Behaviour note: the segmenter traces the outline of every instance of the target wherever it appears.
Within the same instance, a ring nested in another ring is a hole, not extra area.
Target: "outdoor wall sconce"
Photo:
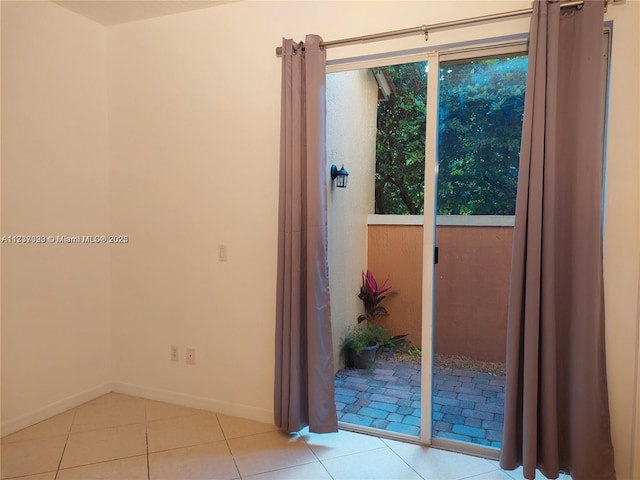
[[[338,171],[336,165],[331,165],[331,177],[332,181],[337,179],[336,186],[342,188],[347,188],[347,180],[349,173],[345,170],[344,165]]]

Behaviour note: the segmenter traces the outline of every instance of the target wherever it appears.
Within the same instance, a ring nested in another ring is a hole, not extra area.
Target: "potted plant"
[[[362,272],[362,284],[358,297],[363,301],[365,312],[357,318],[359,323],[366,321],[369,324],[376,324],[381,317],[388,315],[388,310],[379,304],[392,293],[388,276],[382,284],[383,285],[379,285],[371,271]],[[378,341],[383,350],[390,351],[392,354],[394,350],[407,347],[408,342],[406,338],[407,334],[392,336],[388,336],[385,328],[384,335],[378,339]]]
[[[380,345],[379,341],[387,335],[382,325],[370,324],[358,324],[350,329],[342,343],[341,350],[346,360],[347,367],[359,369],[368,369],[373,365],[377,351]]]
[[[366,321],[371,322],[375,322],[379,316],[388,314],[387,309],[379,304],[387,297],[387,292],[391,293],[391,286],[387,285],[389,281],[389,277],[379,286],[371,271],[367,270],[366,272],[362,272],[362,284],[358,297],[363,301],[364,305],[365,313],[358,317],[358,324]]]
[[[380,304],[391,292],[391,287],[388,283],[389,277],[379,286],[370,270],[362,273],[362,284],[358,297],[363,301],[365,313],[357,317],[358,323],[355,327],[351,328],[342,343],[341,350],[346,360],[347,367],[356,368],[371,368],[379,347],[393,352],[397,347],[406,346],[406,335],[389,336],[385,327],[378,323],[379,318],[388,314],[387,309]]]

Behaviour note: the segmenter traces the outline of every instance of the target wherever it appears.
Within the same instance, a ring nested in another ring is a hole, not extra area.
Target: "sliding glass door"
[[[332,188],[329,208],[330,264],[334,342],[340,347],[336,353],[336,362],[340,367],[336,374],[336,404],[342,428],[371,431],[379,435],[414,441],[429,437],[429,422],[425,433],[422,417],[423,407],[421,354],[423,334],[423,224],[428,63],[423,55],[418,58],[398,60],[391,65],[372,65],[366,68],[332,73],[327,76],[327,150],[330,164],[343,165],[350,172],[348,189],[342,191]],[[362,368],[359,360],[353,360],[364,337],[372,337],[377,344],[375,362]]]
[[[511,254],[527,67],[526,53],[515,51],[471,58],[442,59],[439,70],[438,169],[435,237],[439,255],[434,282],[435,297],[433,322],[434,346],[432,425],[434,443],[450,446],[456,441],[456,448],[477,450],[486,446],[498,454],[503,428],[506,348],[506,324]]]
[[[451,53],[432,52],[363,65],[356,69],[332,72],[327,75],[327,148],[329,164],[343,165],[350,172],[348,189],[331,188],[329,203],[330,265],[333,324],[336,366],[336,402],[341,427],[496,457],[501,432],[506,304],[505,276],[510,258],[510,243],[526,71],[524,45]],[[378,355],[375,363],[364,369],[354,368],[348,352],[352,337],[366,326],[383,327],[378,333]],[[361,294],[363,270],[372,274],[383,297],[380,314],[359,324],[357,319],[366,313],[367,284]]]

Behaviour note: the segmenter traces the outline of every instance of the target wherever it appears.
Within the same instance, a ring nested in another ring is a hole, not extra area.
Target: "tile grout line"
[[[379,450],[382,450],[389,447],[388,445],[385,445],[378,447],[360,451],[338,455],[329,458],[323,459],[325,460],[318,459],[320,462],[343,458],[362,453],[366,453]]]
[[[223,435],[224,440],[228,451],[234,463],[235,468],[238,473],[238,478],[242,479],[242,476],[235,457],[233,453],[229,444],[229,438],[227,438],[227,435],[224,430],[220,421],[218,413],[214,412],[212,412],[215,416],[219,427]]]
[[[63,452],[55,477],[56,480],[61,469],[61,464],[71,433],[83,434],[83,433],[113,429],[135,425],[143,425],[139,423],[134,423],[97,428],[93,428],[88,430],[84,430],[77,432],[73,432],[73,426],[79,409],[88,404],[95,405],[94,401],[104,396],[102,396],[78,406],[74,408],[74,417],[72,420]],[[147,452],[146,456],[147,460],[147,476],[148,480],[150,475],[149,470],[148,439],[146,429],[147,416],[146,413],[146,404],[147,400],[140,397],[133,397],[130,399],[118,399],[98,404],[102,407],[105,405],[121,402],[128,401],[132,399],[141,400],[144,402],[144,413],[145,417],[144,421],[146,445]],[[100,461],[71,466],[66,469],[73,469],[120,460],[137,457],[143,455],[128,455],[112,459],[100,460]]]
[[[146,452],[147,474],[147,480],[150,480],[150,465],[149,446],[148,425],[148,421],[147,410],[148,402],[145,398],[145,404],[144,402],[145,410],[145,432],[146,448]]]
[[[320,460],[319,461],[320,465],[322,466],[324,470],[327,474],[332,480],[336,480],[335,479],[328,470],[325,464]]]
[[[143,456],[143,453],[138,455],[131,455],[110,459],[96,461],[89,463],[85,463],[68,467],[62,470],[74,470],[80,468],[88,467],[93,465],[97,465],[120,461]],[[22,479],[22,476],[18,477],[13,477],[6,479],[1,480],[7,480]],[[48,472],[40,472],[42,473],[31,474],[34,475],[39,475],[45,473],[50,473]]]
[[[419,478],[424,480],[424,477],[403,458],[389,445],[387,445],[387,448],[406,465],[413,471],[414,471]]]
[[[317,462],[306,462],[300,464],[291,466],[262,471],[262,472],[251,473],[245,477],[240,476],[239,478],[246,478],[254,476],[267,474],[270,473],[278,472],[308,465],[312,465]],[[320,460],[316,463],[319,463],[326,469]],[[334,478],[327,472],[332,479]]]
[[[313,440],[310,433],[308,437],[297,431],[294,436],[302,439],[302,443],[311,451],[315,460],[272,470],[263,473],[283,471],[297,467],[319,463],[329,478],[333,479],[325,463],[336,458],[351,457],[362,452],[352,452],[321,460],[311,444]],[[83,421],[82,415],[79,415],[79,407],[74,407],[71,420],[67,429],[65,441],[56,470],[53,475],[54,480],[58,478],[61,471],[61,465],[66,453],[70,440],[71,433],[84,433],[73,431],[75,421]],[[151,480],[150,469],[150,449],[148,429],[149,420],[148,415],[149,399],[142,399],[144,403],[144,417],[146,452],[147,480]],[[237,460],[230,447],[230,442],[234,438],[228,438],[221,424],[220,415],[216,412],[207,412],[216,416],[216,421],[223,435],[228,452],[231,456],[238,476],[233,478],[244,478],[240,473]],[[472,480],[479,475],[484,475],[492,472],[499,471],[505,475],[505,480],[513,478],[512,473],[503,470],[491,463],[487,463],[488,472],[480,473],[469,476],[462,476],[457,480]],[[380,447],[363,450],[369,452],[388,448],[421,479],[425,478],[413,467],[389,444],[383,442]],[[129,455],[116,459],[99,461],[88,464],[69,466],[69,469],[95,464],[106,463],[116,460],[140,456],[139,455]],[[247,434],[236,438],[253,438],[272,433],[272,431]],[[122,427],[136,424],[128,424],[109,427],[104,427],[96,430],[102,430]],[[175,447],[167,450],[174,450],[187,447]],[[183,417],[188,417],[198,414],[194,413]],[[567,477],[562,473],[561,479]],[[204,442],[205,444],[215,442]]]
[[[311,465],[317,462],[312,461],[286,467],[278,468],[271,470],[266,470],[261,472],[253,473],[247,476],[248,477],[256,475],[261,475],[267,473],[271,473],[285,470],[302,466],[307,465]],[[315,456],[317,461],[325,470],[331,479],[335,478],[327,471],[326,467],[313,451],[301,434],[298,432],[289,432],[289,435],[294,436],[300,437],[305,445],[311,452]],[[243,436],[238,438],[244,438],[253,437],[266,434],[273,433],[271,432],[262,432]],[[240,475],[239,479],[243,478],[238,469]],[[277,432],[284,433],[278,429]],[[235,463],[235,456],[232,455]]]
[[[301,435],[299,430],[297,433],[312,453],[324,470],[332,480],[333,479],[335,478],[331,475],[326,466],[323,462],[317,455],[313,449],[312,449],[307,441],[302,434]],[[339,433],[340,432],[339,428],[335,433]],[[311,432],[308,433],[311,434]]]
[[[60,471],[61,467],[62,461],[64,457],[68,443],[69,443],[70,437],[77,413],[78,407],[73,408],[73,417],[70,423],[65,442],[56,471],[54,476],[54,480],[56,480]]]
[[[358,454],[371,452],[373,451],[382,450],[389,447],[388,445],[384,445],[384,446],[372,449],[340,455],[322,460],[319,459],[319,462],[327,472],[332,479],[335,479],[330,473],[324,463],[325,461],[329,461],[337,459],[341,459]]]
[[[497,467],[491,464],[491,460],[484,458],[487,463],[488,467],[493,469],[485,472],[473,474],[473,475],[461,477],[461,478],[457,480],[471,480],[482,475],[486,475],[490,473],[496,472],[500,472],[504,475],[510,480],[513,478],[498,466]],[[481,458],[480,456],[475,458]]]

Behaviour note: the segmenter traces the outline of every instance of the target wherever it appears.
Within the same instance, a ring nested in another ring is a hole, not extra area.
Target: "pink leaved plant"
[[[367,269],[367,271],[362,273],[362,284],[358,297],[363,301],[364,305],[365,313],[358,317],[358,323],[365,321],[375,321],[379,316],[388,314],[387,309],[379,304],[388,296],[387,292],[391,293],[391,285],[389,285],[389,277],[386,278],[382,285],[378,285],[376,280],[371,271]]]

